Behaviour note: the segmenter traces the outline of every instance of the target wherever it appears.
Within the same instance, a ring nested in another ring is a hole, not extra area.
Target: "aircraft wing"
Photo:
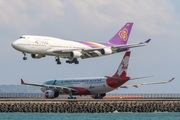
[[[137,43],[133,44],[128,44],[124,45],[114,46],[111,47],[113,51],[120,51],[124,49],[127,49],[137,47],[145,46],[145,44],[150,42],[151,39],[149,39],[144,42]]]
[[[176,78],[172,78],[171,80],[163,82],[156,82],[148,83],[144,83],[130,84],[125,84],[120,86],[120,88],[129,88],[127,87],[132,86],[138,88],[139,85],[144,85],[157,84],[161,84],[168,83],[174,80]]]
[[[65,91],[63,90],[67,91],[70,91],[77,92],[77,90],[67,87],[60,86],[52,85],[38,84],[25,83],[21,78],[21,84],[26,85],[37,86],[41,87],[45,87],[49,88],[53,90],[60,90]]]
[[[149,43],[151,39],[146,40],[145,42],[143,42],[132,44],[121,45],[115,46],[104,47],[96,48],[80,49],[74,49],[62,50],[54,49],[54,50],[52,49],[47,51],[47,53],[62,54],[70,55],[71,52],[75,51],[81,53],[82,55],[80,56],[82,59],[95,57],[102,56],[101,51],[101,50],[105,49],[109,49],[113,51],[112,52],[111,54],[113,54],[119,52],[125,51],[129,49],[130,48],[145,46],[145,44]],[[67,56],[67,58],[69,57],[71,56]]]
[[[129,49],[130,48],[138,47],[145,46],[145,44],[150,42],[151,39],[146,40],[148,41],[132,44],[121,45],[108,47],[97,48],[83,49],[82,52],[83,56],[80,57],[83,59],[93,57],[95,57],[102,56],[101,51],[102,49],[106,49],[107,48],[112,50],[112,54],[119,52],[125,51]]]

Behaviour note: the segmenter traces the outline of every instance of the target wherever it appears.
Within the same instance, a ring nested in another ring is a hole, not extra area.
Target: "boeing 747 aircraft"
[[[121,88],[128,88],[129,86],[138,87],[138,85],[142,85],[159,84],[167,83],[171,82],[174,78],[171,79],[171,80],[163,82],[146,83],[128,84],[123,84],[125,83],[129,80],[133,80],[138,79],[145,78],[147,77],[131,78],[127,76],[126,76],[128,65],[130,55],[130,51],[127,51],[124,56],[115,74],[111,77],[108,76],[95,78],[86,78],[66,79],[56,79],[48,81],[43,84],[37,84],[25,83],[21,78],[21,84],[26,85],[38,86],[42,87],[41,90],[45,95],[46,98],[55,98],[62,94],[67,94],[71,97],[67,97],[70,99],[76,98],[72,96],[75,95],[90,95],[95,99],[99,99],[103,98],[106,94],[106,93],[114,90],[120,87]]]
[[[31,54],[32,58],[41,58],[46,56],[47,55],[51,56],[55,56],[55,61],[56,59],[57,64],[61,64],[60,60],[60,56],[62,58],[69,59],[65,61],[67,62],[65,63],[73,64],[71,63],[79,64],[79,62],[76,58],[83,58],[81,59],[89,58],[98,57],[112,54],[129,50],[130,48],[143,46],[150,41],[150,39],[144,42],[137,43],[133,44],[126,44],[128,40],[131,30],[133,23],[126,23],[123,28],[119,30],[115,36],[106,43],[85,42],[79,41],[72,41],[55,38],[51,37],[39,36],[35,36],[25,35],[21,37],[17,40],[12,43],[12,47],[17,50],[23,53],[24,55],[23,60],[27,60],[26,53],[27,53]]]

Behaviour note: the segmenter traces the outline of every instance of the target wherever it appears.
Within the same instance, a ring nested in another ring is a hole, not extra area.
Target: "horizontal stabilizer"
[[[133,78],[130,78],[130,80],[140,79],[145,78],[154,77],[152,76],[147,76],[143,77]]]
[[[115,77],[105,76],[107,78],[119,80],[121,80],[123,79],[119,77]]]
[[[118,80],[122,80],[122,78],[116,77],[105,76],[103,77],[114,79]],[[143,77],[133,78],[128,79],[131,80],[146,78],[152,77],[154,76],[145,76],[147,77]]]
[[[175,78],[170,79],[172,80],[161,82],[156,82],[148,83],[144,83],[130,84],[125,84],[119,87],[122,88],[129,88],[127,87],[132,86],[138,88],[139,85],[144,85],[157,84],[163,84],[168,83],[174,80]]]

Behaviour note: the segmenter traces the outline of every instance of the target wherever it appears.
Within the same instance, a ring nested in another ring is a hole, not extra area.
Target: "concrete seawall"
[[[73,100],[63,99],[50,99],[52,100],[46,99],[31,99],[25,98],[21,99],[13,98],[8,98],[4,99],[0,99],[0,112],[45,112],[66,113],[100,113],[115,112],[113,111],[120,112],[180,112],[180,99],[104,99],[100,100],[86,99],[77,99]]]

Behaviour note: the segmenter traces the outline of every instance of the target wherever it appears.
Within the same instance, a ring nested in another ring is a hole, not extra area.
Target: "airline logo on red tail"
[[[121,38],[125,41],[127,41],[128,37],[127,33],[128,35],[128,30],[125,28],[118,33],[118,34],[120,37]]]
[[[122,61],[118,69],[118,70],[117,74],[120,75],[121,75],[123,71],[127,72],[126,71],[128,67],[128,63],[125,62],[124,64],[124,61]],[[123,60],[124,60],[124,59],[123,58]]]
[[[126,67],[123,61],[121,64],[122,65],[122,69],[127,69],[128,65],[127,63]]]

